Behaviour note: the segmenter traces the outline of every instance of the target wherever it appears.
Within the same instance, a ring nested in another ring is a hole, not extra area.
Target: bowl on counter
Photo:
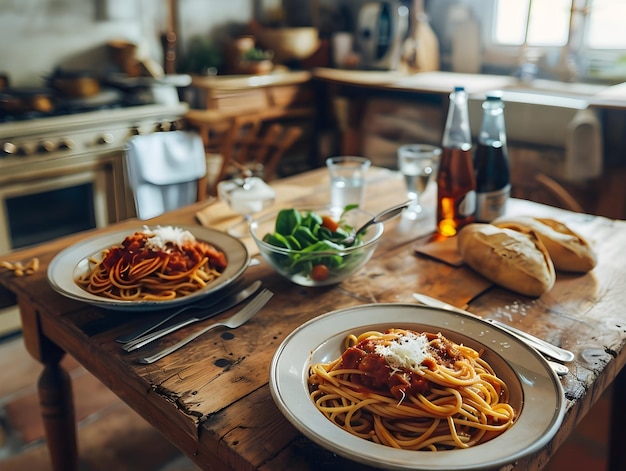
[[[256,32],[256,36],[260,44],[265,48],[274,52],[274,63],[282,63],[290,61],[307,59],[319,49],[320,43],[318,29],[314,27],[283,27],[271,28],[261,28]]]
[[[262,256],[281,275],[296,284],[303,286],[324,286],[340,283],[363,267],[372,256],[383,233],[384,228],[382,223],[372,224],[353,245],[347,247],[340,243],[350,232],[370,220],[372,215],[358,208],[350,210],[342,214],[327,207],[314,207],[312,208],[289,208],[271,212],[251,221],[250,232]],[[333,227],[333,222],[339,223],[339,227]]]

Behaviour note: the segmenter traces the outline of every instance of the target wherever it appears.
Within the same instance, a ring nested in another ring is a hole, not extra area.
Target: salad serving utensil
[[[521,341],[531,346],[544,355],[556,360],[564,362],[572,361],[575,357],[571,351],[558,347],[544,340],[520,330],[498,321],[489,319],[482,319],[508,332],[516,337]],[[414,298],[420,303],[428,306],[435,307],[475,317],[480,317],[468,311],[464,310],[440,300],[420,293],[413,293]],[[569,371],[565,365],[548,360],[548,362],[555,372],[560,375],[566,374]]]
[[[242,325],[252,318],[256,313],[262,309],[265,305],[273,296],[273,292],[265,288],[261,292],[254,297],[247,305],[232,316],[225,320],[211,324],[188,336],[175,344],[160,351],[152,355],[138,359],[137,362],[143,364],[151,364],[177,350],[209,331],[220,326],[226,327],[233,329]]]
[[[257,292],[261,286],[261,281],[257,280],[247,287],[247,288],[224,299],[212,309],[208,311],[187,316],[175,323],[159,330],[151,332],[123,345],[122,349],[128,352],[133,351],[153,341],[179,329],[190,324],[202,321],[215,316],[239,304]]]
[[[347,237],[339,242],[345,246],[349,246],[353,244],[358,236],[366,230],[369,226],[386,221],[398,215],[411,204],[411,200],[406,202],[402,203],[386,209],[380,212],[373,217],[356,230],[354,231]]]

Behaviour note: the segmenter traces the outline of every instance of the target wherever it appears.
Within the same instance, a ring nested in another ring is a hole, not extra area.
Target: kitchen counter
[[[587,100],[590,106],[626,109],[626,83],[610,86],[606,85],[579,83],[570,83],[539,79],[527,84],[512,76],[483,74],[467,74],[442,71],[438,71],[409,74],[397,71],[375,71],[326,68],[317,68],[310,71],[277,71],[271,74],[253,75],[193,76],[191,87],[214,92],[239,91],[279,86],[305,84],[314,79],[336,84],[382,90],[440,94],[448,94],[456,85],[463,85],[470,94],[483,94],[492,90],[513,90],[518,93],[523,92],[533,95],[578,97]]]
[[[225,91],[226,90],[239,90],[272,86],[301,84],[308,82],[311,78],[311,73],[307,71],[276,71],[270,74],[252,75],[240,75],[192,76],[191,86],[206,89]]]
[[[604,108],[623,110],[626,109],[626,83],[622,83],[607,88],[593,97],[590,102],[590,106]]]
[[[336,84],[358,86],[393,91],[403,91],[442,94],[449,94],[456,85],[463,85],[470,94],[484,92],[495,89],[508,87],[513,85],[518,81],[514,77],[477,74],[464,74],[449,72],[426,72],[414,74],[406,74],[396,71],[370,71],[318,68],[313,71],[313,78]]]
[[[512,76],[481,74],[468,74],[440,71],[407,74],[396,71],[370,71],[318,68],[313,71],[313,78],[333,84],[368,88],[393,92],[398,91],[448,95],[455,86],[462,85],[470,95],[483,95],[488,91],[499,90],[515,92],[515,99],[533,102],[551,97],[567,98],[584,100],[591,106],[621,107],[626,109],[626,83],[614,86],[580,83],[569,83],[540,79],[527,84]]]

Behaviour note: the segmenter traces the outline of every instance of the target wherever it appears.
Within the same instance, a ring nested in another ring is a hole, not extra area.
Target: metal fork
[[[139,338],[148,334],[172,319],[182,313],[189,310],[205,310],[211,308],[230,296],[238,292],[237,290],[242,289],[239,282],[224,290],[224,294],[220,293],[215,295],[206,301],[202,301],[196,304],[188,304],[167,313],[156,321],[152,320],[145,323],[131,333],[122,335],[116,338],[116,342],[124,344],[128,344],[139,339]]]
[[[122,346],[123,350],[130,352],[140,348],[162,337],[193,323],[204,321],[234,307],[250,297],[258,291],[262,284],[260,280],[257,280],[243,290],[227,296],[211,309],[200,313],[186,316],[173,324],[156,331],[151,332],[127,343]]]
[[[263,289],[258,295],[243,308],[231,317],[223,321],[211,324],[200,330],[186,337],[177,343],[154,354],[137,360],[138,363],[147,364],[151,364],[177,350],[209,331],[215,328],[222,326],[232,329],[236,328],[244,324],[256,314],[273,296],[273,292],[267,289]]]

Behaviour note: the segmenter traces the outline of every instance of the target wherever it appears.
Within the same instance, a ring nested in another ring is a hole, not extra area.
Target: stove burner
[[[142,105],[154,104],[145,101],[142,97],[138,97],[131,93],[125,93],[115,89],[103,89],[100,93],[94,96],[85,98],[65,98],[57,97],[54,102],[54,107],[49,111],[28,110],[16,111],[0,110],[0,123],[5,123],[63,116],[87,112],[105,110],[109,110]]]
[[[57,117],[92,111],[108,110],[121,108],[133,105],[121,103],[113,104],[91,107],[68,107],[62,106],[58,107],[53,111],[47,113],[36,111],[29,111],[22,113],[0,115],[0,123],[7,123],[21,121],[27,121],[36,119]]]

